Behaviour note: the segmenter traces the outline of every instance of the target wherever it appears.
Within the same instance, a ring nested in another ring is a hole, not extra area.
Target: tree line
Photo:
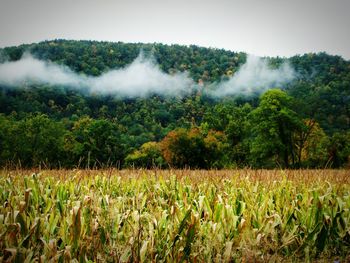
[[[0,158],[2,166],[15,166],[28,167],[43,166],[48,168],[97,167],[136,167],[151,168],[155,167],[164,168],[170,167],[179,168],[199,168],[203,169],[240,167],[269,168],[281,167],[288,168],[315,167],[319,168],[330,167],[343,167],[349,165],[350,147],[350,133],[336,133],[329,137],[314,119],[304,119],[292,109],[293,98],[280,89],[271,89],[260,97],[257,107],[253,108],[249,103],[238,106],[234,104],[217,104],[204,114],[202,120],[198,125],[194,122],[188,126],[171,130],[158,140],[146,141],[136,148],[132,146],[131,136],[125,136],[125,127],[116,120],[111,120],[104,118],[94,119],[87,116],[71,121],[65,119],[57,121],[41,113],[31,114],[17,121],[14,116],[0,116]]]

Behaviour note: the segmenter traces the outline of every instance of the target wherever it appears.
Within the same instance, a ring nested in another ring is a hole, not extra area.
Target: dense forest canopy
[[[0,165],[20,165],[26,167],[45,165],[49,167],[102,167],[106,166],[129,167],[182,167],[205,168],[244,167],[288,167],[292,168],[307,167],[343,167],[349,165],[350,145],[350,63],[339,56],[332,56],[325,53],[299,55],[289,58],[264,58],[270,70],[275,73],[283,67],[282,76],[288,75],[293,70],[293,76],[283,83],[276,81],[277,86],[254,89],[248,93],[239,91],[219,96],[211,96],[212,87],[227,88],[238,83],[248,88],[251,83],[231,82],[249,62],[248,54],[218,49],[179,45],[114,43],[106,42],[56,40],[0,49],[1,64],[18,61],[28,53],[36,59],[68,67],[71,71],[89,81],[105,75],[112,70],[124,69],[138,58],[141,53],[154,60],[154,65],[160,69],[156,73],[163,78],[163,82],[172,81],[183,73],[193,82],[196,88],[185,94],[168,96],[152,91],[145,96],[119,96],[110,92],[102,93],[69,88],[61,84],[26,82],[14,85],[8,85],[0,80]],[[266,67],[259,61],[258,67]]]

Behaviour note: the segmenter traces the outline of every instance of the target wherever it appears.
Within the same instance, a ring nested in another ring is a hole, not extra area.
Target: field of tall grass
[[[0,173],[0,262],[184,262],[292,262],[296,261],[339,262],[350,262],[350,170],[234,170],[213,171],[191,170],[48,170],[39,171],[17,170],[9,171],[3,169]]]

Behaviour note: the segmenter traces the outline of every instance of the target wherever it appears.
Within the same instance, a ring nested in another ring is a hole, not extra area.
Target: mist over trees
[[[149,93],[145,96],[136,97],[118,96],[110,93],[86,92],[80,89],[69,89],[63,85],[24,82],[16,86],[0,85],[0,166],[42,167],[140,167],[211,168],[252,167],[256,168],[345,167],[349,165],[350,146],[350,62],[338,56],[331,56],[325,53],[300,55],[289,58],[268,58],[259,66],[267,65],[271,70],[280,69],[290,76],[283,84],[275,76],[276,88],[260,89],[252,83],[245,87],[245,92],[227,93],[230,84],[234,85],[233,77],[247,61],[247,54],[192,46],[152,44],[135,44],[83,41],[57,40],[1,49],[0,62],[19,61],[24,53],[29,52],[34,58],[68,67],[72,72],[89,77],[98,77],[111,70],[123,69],[132,63],[139,55],[140,51],[153,57],[162,75],[188,74],[188,78],[198,87],[184,95],[178,94],[171,96]],[[220,83],[224,83],[226,96],[211,96],[213,87],[220,88]]]

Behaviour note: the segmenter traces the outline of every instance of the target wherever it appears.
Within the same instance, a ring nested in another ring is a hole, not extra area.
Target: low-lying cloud
[[[0,85],[4,85],[12,87],[20,87],[28,85],[43,84],[64,86],[70,88],[78,89],[90,93],[106,94],[127,97],[144,97],[153,94],[169,96],[185,95],[191,93],[199,88],[189,76],[187,72],[171,74],[164,73],[152,59],[143,57],[142,52],[133,62],[124,68],[111,70],[97,77],[88,76],[83,74],[79,74],[74,72],[66,66],[56,64],[52,62],[39,60],[29,54],[25,54],[19,61],[7,62],[0,64]],[[214,97],[220,97],[232,95],[246,95],[259,94],[270,88],[279,87],[289,82],[295,78],[296,74],[294,70],[286,63],[282,64],[279,68],[273,69],[269,67],[267,60],[253,56],[248,56],[246,63],[242,65],[238,71],[228,80],[204,86],[207,94]]]
[[[140,54],[130,65],[123,69],[113,70],[103,74],[99,77],[93,78],[89,78],[89,82],[91,89],[95,92],[118,94],[134,97],[142,97],[151,94],[155,94],[168,96],[177,95],[183,95],[192,91],[195,85],[192,79],[188,77],[188,73],[176,73],[172,75],[162,72],[158,66],[150,59],[145,58]]]
[[[229,80],[216,84],[213,90],[209,91],[209,94],[218,97],[233,95],[244,95],[248,96],[262,93],[268,89],[279,87],[293,80],[296,76],[294,69],[287,62],[283,63],[280,67],[273,69],[269,66],[267,60],[259,57],[249,55],[245,64],[243,64],[240,68]]]
[[[59,65],[49,62],[42,61],[34,58],[29,54],[25,54],[20,60],[11,62],[6,62],[0,65],[0,84],[14,87],[21,86],[28,84],[41,84],[60,85],[76,87],[82,85],[85,80],[85,78],[76,74],[72,71],[66,66]]]
[[[66,66],[60,65],[50,62],[39,60],[33,57],[29,54],[25,54],[21,59],[17,61],[0,64],[0,84],[15,87],[26,85],[40,84],[57,85],[78,89],[92,93],[107,94],[116,95],[124,97],[141,97],[153,94],[163,95],[167,96],[182,95],[191,92],[195,85],[192,79],[188,77],[187,73],[177,73],[172,75],[162,72],[156,63],[140,54],[132,63],[124,68],[120,69],[111,70],[97,77],[87,76],[83,74],[78,74],[74,72]]]

